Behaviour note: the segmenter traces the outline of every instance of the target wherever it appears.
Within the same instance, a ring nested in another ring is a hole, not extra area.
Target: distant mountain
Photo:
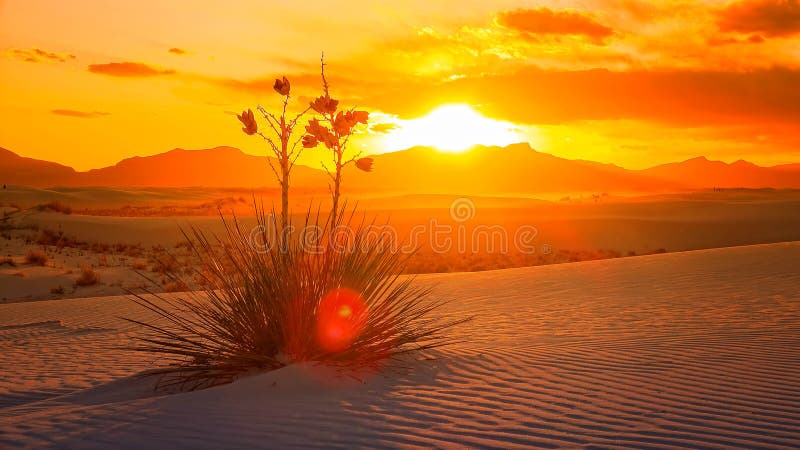
[[[501,147],[478,146],[465,153],[444,153],[428,147],[416,147],[402,151],[376,155],[373,173],[365,173],[349,165],[344,175],[344,193],[445,194],[484,195],[527,195],[541,193],[607,192],[612,193],[663,192],[716,187],[749,187],[800,188],[800,163],[765,168],[742,160],[729,164],[700,157],[677,163],[666,164],[642,170],[629,170],[615,165],[581,160],[570,160],[537,151],[524,143]],[[8,150],[0,149],[0,183],[38,187],[72,186],[143,187],[277,187],[265,157],[249,155],[233,147],[218,147],[204,150],[176,149],[152,156],[127,158],[113,166],[82,172],[54,163],[21,157]],[[292,172],[292,187],[327,191],[328,177],[322,170],[297,165]]]
[[[639,171],[640,174],[669,182],[681,184],[688,188],[709,188],[713,187],[730,188],[742,187],[751,188],[800,188],[800,164],[792,164],[770,167],[764,167],[742,160],[731,163],[727,163],[720,161],[711,161],[704,157],[698,157],[681,162],[665,164]]]
[[[347,189],[402,192],[510,195],[542,192],[553,193],[586,192],[619,192],[662,191],[673,190],[680,187],[679,183],[666,182],[633,172],[614,165],[587,161],[563,159],[549,154],[535,151],[526,142],[502,147],[492,147],[478,146],[465,153],[445,153],[426,147],[415,147],[407,150],[373,156],[375,160],[374,173],[363,173],[352,167],[345,173]]]
[[[175,149],[164,153],[146,157],[134,157],[123,160],[113,166],[88,171],[80,174],[79,183],[84,186],[168,187],[184,187],[193,186],[216,187],[262,187],[275,185],[274,177],[270,169],[267,157],[249,155],[234,147],[217,147],[212,149],[198,150]],[[292,184],[298,186],[323,186],[327,179],[326,175],[320,170],[304,166],[296,165],[292,172]]]
[[[52,162],[44,161],[20,156],[4,148],[0,148],[0,184],[15,185],[40,186],[69,185],[73,183],[77,174],[75,170],[69,167]]]
[[[774,169],[784,171],[790,171],[800,173],[800,163],[793,163],[791,164],[786,164],[774,166],[771,168]]]

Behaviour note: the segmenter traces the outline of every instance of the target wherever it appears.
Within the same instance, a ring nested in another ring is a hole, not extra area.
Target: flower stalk
[[[359,124],[367,124],[369,112],[350,109],[345,111],[339,109],[339,101],[330,96],[328,83],[325,74],[324,53],[320,61],[323,94],[310,103],[310,107],[322,117],[310,120],[306,128],[306,134],[302,140],[303,148],[313,148],[323,143],[332,153],[332,165],[330,169],[323,161],[323,166],[331,180],[329,187],[332,199],[331,216],[331,222],[335,224],[339,208],[343,168],[352,162],[359,170],[372,171],[373,158],[362,158],[360,151],[349,158],[345,156],[349,139],[355,132],[354,128]]]
[[[256,107],[268,124],[271,133],[266,134],[259,129],[251,108],[236,117],[245,125],[242,129],[245,134],[252,135],[257,135],[267,142],[278,164],[277,169],[270,158],[266,159],[281,188],[280,233],[284,241],[289,229],[289,193],[291,172],[304,146],[298,146],[303,137],[293,140],[293,134],[298,121],[312,108],[309,106],[291,118],[287,117],[287,109],[289,104],[291,87],[289,80],[285,76],[280,79],[276,79],[273,88],[277,93],[283,97],[280,117],[273,114],[260,105]]]

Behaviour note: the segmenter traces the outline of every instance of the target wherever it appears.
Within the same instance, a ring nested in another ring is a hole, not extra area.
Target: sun
[[[387,133],[385,143],[388,151],[400,150],[416,146],[429,146],[445,152],[462,152],[476,145],[487,145],[504,146],[521,141],[514,124],[485,117],[466,104],[450,104],[441,106],[422,117],[415,119],[398,121],[397,128]]]

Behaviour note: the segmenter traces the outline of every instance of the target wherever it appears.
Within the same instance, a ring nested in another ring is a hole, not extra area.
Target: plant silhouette
[[[244,126],[241,130],[248,135],[260,135],[268,144],[278,162],[279,168],[275,167],[269,158],[268,162],[281,187],[281,219],[280,224],[282,237],[287,232],[289,224],[289,210],[288,202],[291,170],[301,153],[303,147],[298,147],[300,139],[292,140],[293,133],[298,122],[310,108],[310,106],[291,118],[287,118],[287,109],[290,99],[291,84],[284,75],[281,79],[276,79],[273,88],[283,98],[280,116],[273,114],[260,105],[257,108],[267,122],[272,133],[272,137],[260,132],[252,110],[248,109],[237,116]]]
[[[346,165],[353,163],[361,170],[368,172],[372,170],[373,159],[366,157],[362,158],[360,152],[346,159],[345,154],[350,137],[354,134],[356,125],[367,123],[369,114],[365,111],[350,109],[346,111],[339,109],[339,101],[330,96],[329,85],[325,76],[324,53],[320,60],[323,94],[310,103],[310,108],[320,115],[321,119],[317,118],[311,119],[306,127],[307,134],[303,137],[303,148],[313,148],[323,143],[326,148],[332,151],[332,157],[333,167],[322,164],[331,179],[332,185],[329,185],[332,199],[331,222],[335,223],[339,208],[342,178],[342,170]]]

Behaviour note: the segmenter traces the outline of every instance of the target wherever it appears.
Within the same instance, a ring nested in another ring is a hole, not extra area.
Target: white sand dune
[[[206,390],[173,395],[154,396],[151,379],[130,376],[153,366],[153,360],[120,349],[137,330],[115,317],[144,315],[124,297],[58,300],[0,305],[0,447],[127,448],[469,447],[672,448],[800,448],[800,243],[784,243],[467,274],[420,276],[419,283],[435,283],[435,295],[452,301],[446,314],[475,314],[477,319],[452,332],[463,343],[421,356],[432,359],[391,366],[380,375],[357,374],[361,380],[337,376],[325,368],[297,365]]]

